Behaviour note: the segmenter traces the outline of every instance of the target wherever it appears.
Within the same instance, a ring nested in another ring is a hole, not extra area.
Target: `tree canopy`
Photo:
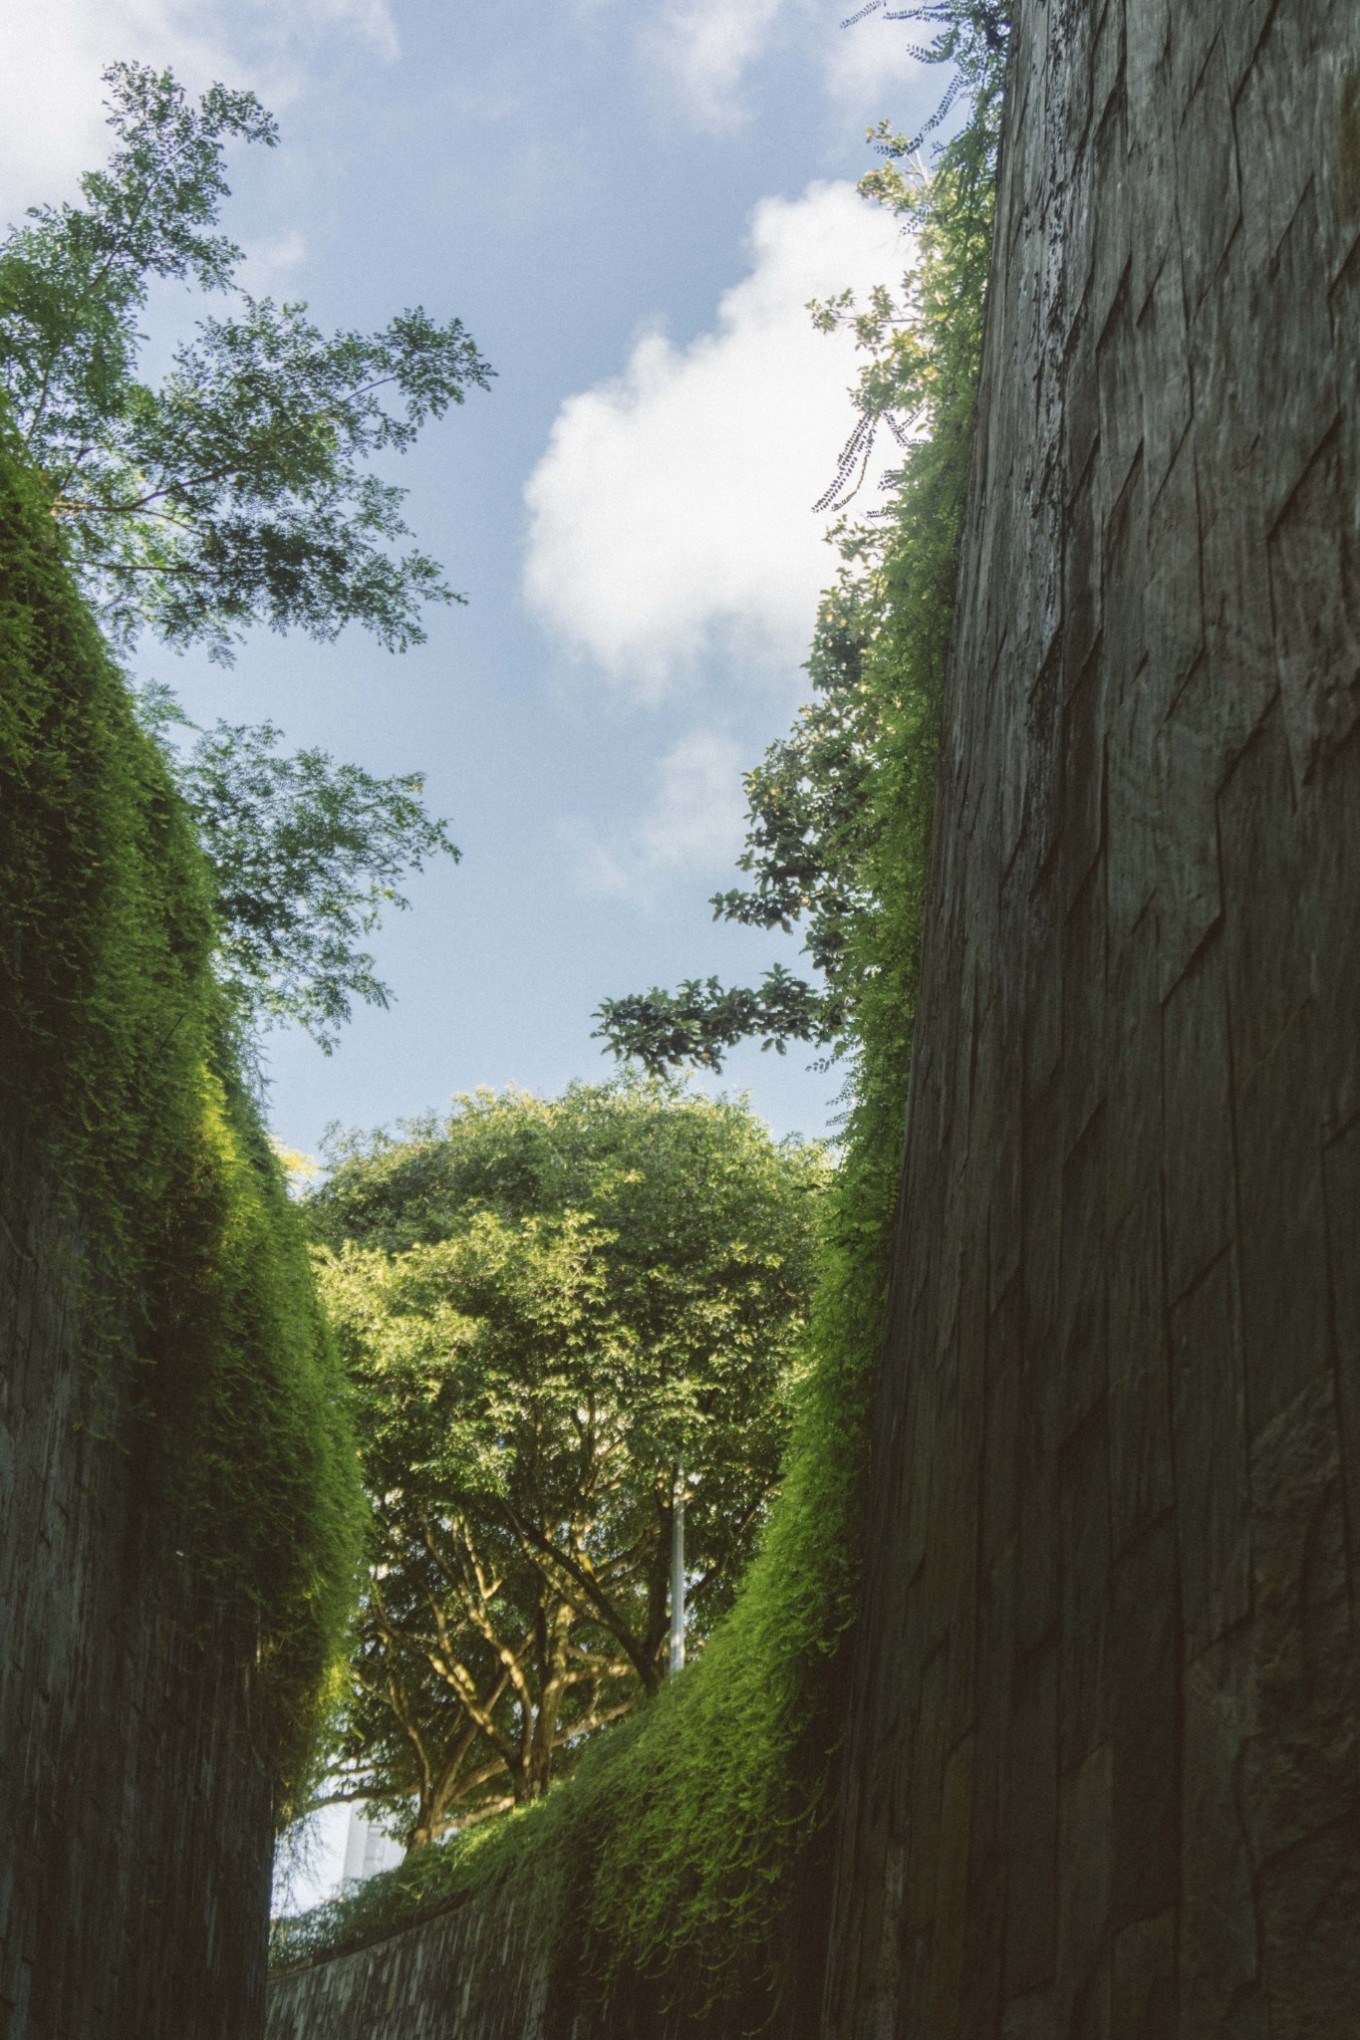
[[[421,309],[403,311],[378,334],[321,333],[302,306],[252,298],[234,288],[242,251],[219,228],[229,144],[275,146],[278,127],[252,94],[216,84],[194,105],[169,72],[124,62],[105,71],[115,143],[108,166],[81,179],[82,203],[38,206],[0,242],[0,411],[45,493],[67,556],[114,644],[125,656],[144,629],[179,649],[196,640],[225,663],[251,623],[328,637],[355,620],[394,650],[420,641],[422,604],[452,598],[433,559],[406,549],[401,490],[364,469],[371,455],[407,449],[422,427],[492,375],[457,318],[440,325]],[[279,729],[219,723],[182,744],[174,726],[188,726],[168,688],[154,684],[135,690],[137,707],[192,808],[216,884],[217,972],[230,994],[244,1045],[277,1020],[297,1020],[329,1052],[356,998],[385,1005],[390,995],[363,943],[386,908],[406,906],[400,882],[435,856],[458,856],[444,822],[426,811],[419,772],[381,778],[313,749],[281,755]],[[153,282],[170,280],[234,299],[227,316],[202,319],[156,388],[141,378],[142,319]]]
[[[660,1683],[669,1623],[668,1574],[676,1475],[687,1479],[688,1632],[699,1642],[729,1602],[774,1490],[794,1392],[824,1164],[818,1147],[773,1140],[742,1104],[699,1098],[660,1084],[576,1085],[560,1100],[484,1092],[456,1101],[451,1116],[336,1147],[331,1181],[308,1202],[324,1292],[351,1369],[376,1538],[336,1754],[345,1790],[388,1807],[420,1843],[477,1814],[540,1796],[563,1757]]]
[[[418,307],[401,312],[381,331],[323,333],[303,306],[235,290],[242,250],[217,228],[229,142],[275,146],[278,127],[253,94],[215,85],[194,106],[169,70],[122,62],[105,70],[115,147],[106,168],[81,178],[82,204],[40,205],[0,243],[0,390],[64,533],[70,560],[115,642],[128,644],[146,627],[173,647],[202,641],[216,660],[229,662],[247,625],[262,622],[328,639],[353,620],[397,650],[422,639],[421,605],[454,599],[435,560],[406,541],[402,490],[363,467],[374,454],[407,450],[425,424],[492,375],[458,318],[440,322]],[[140,318],[155,280],[177,281],[236,298],[226,316],[202,318],[158,386],[139,378]]]
[[[811,976],[803,978],[777,963],[753,986],[725,986],[715,977],[603,1000],[597,1034],[617,1056],[656,1073],[695,1064],[719,1071],[728,1050],[747,1037],[782,1054],[790,1041],[804,1041],[836,1058],[859,1043],[861,1008],[873,987],[863,968],[883,894],[881,862],[895,799],[883,790],[915,743],[904,740],[918,703],[883,677],[916,668],[916,660],[883,656],[920,608],[901,599],[896,503],[921,466],[931,464],[942,421],[975,370],[990,244],[991,201],[1008,39],[1008,8],[993,0],[942,0],[894,9],[874,0],[850,21],[875,11],[928,26],[932,37],[917,53],[924,61],[954,65],[952,83],[923,132],[905,137],[883,123],[872,136],[884,161],[861,181],[860,190],[895,213],[914,238],[914,261],[896,292],[881,286],[859,305],[848,291],[809,308],[820,330],[849,327],[865,357],[853,396],[856,418],[830,486],[816,508],[845,512],[863,478],[877,434],[887,430],[903,453],[900,466],[885,477],[895,498],[855,520],[842,514],[832,528],[843,570],[820,604],[807,670],[812,692],[791,729],[745,777],[748,833],[738,864],[751,882],[712,896],[713,917],[756,928],[802,929]],[[963,94],[971,115],[927,176],[918,159],[919,146]],[[955,571],[952,534],[945,532],[939,550],[947,573]]]
[[[391,989],[377,975],[374,957],[359,945],[377,926],[384,908],[407,909],[402,880],[437,856],[460,857],[444,822],[426,811],[420,772],[381,778],[314,748],[281,756],[281,732],[271,723],[248,727],[220,720],[206,731],[189,724],[168,689],[153,685],[137,690],[135,700],[142,722],[160,742],[195,820],[214,882],[217,931],[215,964],[242,1033],[251,1041],[275,1023],[292,1019],[329,1054],[356,998],[386,1007]],[[185,748],[174,749],[167,739],[176,726],[193,732]]]

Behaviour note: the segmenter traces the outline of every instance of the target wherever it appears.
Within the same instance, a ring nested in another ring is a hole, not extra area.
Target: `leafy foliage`
[[[839,1643],[853,1619],[870,1392],[886,1294],[908,1083],[938,733],[970,450],[990,191],[947,156],[928,185],[912,190],[922,267],[919,299],[932,365],[928,434],[907,450],[891,518],[866,540],[869,570],[858,584],[844,580],[823,605],[818,652],[825,701],[808,710],[780,763],[832,757],[832,809],[815,819],[810,924],[816,931],[851,1077],[843,1160],[831,1190],[809,1340],[809,1365],[778,1505],[741,1595],[688,1692],[681,1688],[670,1720],[649,1722],[612,1780],[606,1838],[597,1850],[589,1910],[590,1962],[608,1992],[632,1966],[665,1978],[678,2001],[697,2011],[713,1996],[731,1998],[752,2026],[764,2019],[782,1987],[779,1933],[803,1853],[826,1817],[841,1704]],[[723,1663],[736,1667],[723,1691]]]
[[[457,318],[441,324],[419,307],[401,313],[378,333],[321,332],[303,306],[243,295],[230,316],[202,319],[158,388],[139,380],[140,321],[152,280],[179,280],[207,292],[232,290],[242,251],[217,228],[230,141],[275,146],[278,128],[253,95],[214,85],[195,108],[169,71],[119,63],[105,71],[116,145],[107,168],[82,178],[83,205],[39,206],[0,243],[0,381],[28,459],[37,469],[82,585],[118,644],[148,627],[174,647],[200,640],[223,663],[253,621],[329,638],[355,620],[396,650],[422,640],[421,605],[454,599],[436,562],[418,549],[395,551],[410,535],[402,517],[403,491],[362,468],[374,455],[407,450],[424,426],[492,374]]]
[[[165,740],[172,726],[186,722],[167,689],[151,685],[135,695],[141,720],[161,740],[215,879],[216,969],[246,1039],[279,1021],[294,1020],[329,1054],[356,998],[385,1007],[391,994],[360,942],[377,927],[384,907],[405,910],[410,903],[398,888],[408,870],[421,871],[431,857],[460,855],[443,822],[429,814],[422,801],[423,775],[416,773],[382,779],[314,748],[279,756],[280,731],[273,725],[240,726],[220,720],[178,755]]]
[[[689,1636],[700,1642],[730,1600],[777,1476],[798,1346],[811,1286],[813,1241],[824,1168],[819,1149],[773,1141],[743,1107],[637,1082],[571,1088],[561,1100],[483,1093],[457,1101],[451,1118],[347,1147],[331,1183],[311,1201],[323,1290],[351,1364],[377,1533],[340,1753],[351,1791],[384,1804],[419,1843],[476,1813],[541,1796],[563,1756],[660,1685],[669,1624],[668,1582],[674,1497],[681,1468],[686,1482]]]
[[[717,978],[685,980],[673,994],[654,987],[647,993],[606,1001],[597,1015],[603,1023],[597,1033],[617,1055],[631,1057],[654,1076],[686,1065],[721,1070],[726,1050],[754,1035],[763,1037],[760,1046],[785,1054],[789,1039],[820,1041],[827,1021],[824,997],[780,963],[770,967],[757,988],[723,987]]]
[[[842,1641],[854,1614],[869,1393],[886,1297],[910,1059],[937,744],[967,484],[990,221],[997,104],[980,93],[974,118],[946,149],[929,181],[901,173],[894,155],[870,182],[890,204],[909,206],[921,256],[912,296],[923,369],[921,427],[906,447],[890,515],[844,536],[852,568],[826,601],[819,627],[820,695],[785,745],[768,754],[750,849],[757,883],[737,911],[756,925],[774,925],[800,907],[825,957],[828,1006],[822,1039],[844,1045],[851,1080],[843,1162],[828,1193],[804,1372],[780,1494],[739,1595],[693,1672],[591,1748],[561,1792],[497,1835],[461,1837],[341,1903],[279,1931],[278,1959],[337,1945],[495,1875],[550,1876],[565,1895],[561,1932],[600,1999],[600,2027],[638,1973],[654,1979],[676,2009],[696,2017],[721,1997],[733,2030],[759,2030],[778,2001],[794,1946],[780,1943],[808,1847],[827,1817],[841,1717]],[[664,1045],[670,1017],[656,993],[655,1040]]]
[[[958,64],[939,119],[966,89],[972,116],[928,178],[912,161],[920,139],[895,134],[883,123],[873,134],[885,162],[862,181],[861,191],[887,206],[911,233],[919,255],[898,292],[877,288],[861,307],[848,292],[811,308],[822,330],[850,327],[867,358],[852,396],[858,417],[821,508],[844,508],[864,474],[879,429],[889,429],[903,454],[890,510],[833,528],[845,565],[820,607],[808,667],[813,694],[791,730],[746,777],[748,836],[738,863],[754,883],[713,896],[714,917],[758,928],[804,928],[804,951],[817,978],[809,983],[777,965],[752,989],[694,980],[602,1002],[598,1032],[612,1051],[656,1072],[696,1063],[718,1070],[728,1049],[751,1035],[779,1051],[798,1039],[843,1056],[874,1031],[861,1009],[874,1003],[880,970],[862,965],[879,919],[892,805],[882,789],[918,749],[910,727],[925,702],[884,686],[884,643],[916,629],[921,602],[903,599],[903,516],[943,460],[958,459],[952,416],[980,347],[1006,40],[1003,11],[975,0],[948,0],[945,4],[890,15],[938,23],[938,34],[923,57]],[[952,576],[963,496],[950,497],[937,551],[942,577]],[[934,591],[934,601],[952,600],[952,585]]]
[[[911,303],[920,329],[897,345],[898,313],[878,299],[864,315],[842,300],[834,314],[870,318],[863,337],[879,355],[891,341],[901,359],[886,377],[874,359],[863,392],[869,410],[918,391],[891,516],[842,534],[849,571],[824,605],[815,655],[820,695],[785,746],[774,748],[753,791],[749,893],[722,896],[717,908],[756,926],[804,917],[828,984],[817,1038],[849,1051],[852,1085],[844,1161],[831,1190],[804,1377],[787,1468],[759,1556],[695,1671],[590,1750],[567,1785],[520,1825],[461,1838],[280,1933],[279,1958],[334,1945],[493,1876],[549,1876],[566,1896],[566,1935],[605,2006],[639,1972],[658,1978],[676,2006],[696,2015],[717,1996],[751,2029],[766,2021],[781,1989],[779,1933],[807,1845],[824,1819],[838,1722],[838,1643],[852,1618],[868,1393],[884,1304],[909,1063],[940,695],[946,666],[968,467],[996,137],[996,97],[978,89],[972,119],[926,181],[899,170],[910,146],[893,138],[870,188],[912,217],[922,254]],[[605,1036],[654,1068],[729,1045],[735,1008],[719,986],[696,986],[602,1012]]]
[[[348,1620],[362,1509],[336,1354],[317,1304],[295,1212],[226,1048],[221,995],[211,972],[212,886],[187,814],[66,571],[43,492],[0,439],[0,973],[0,1098],[5,1124],[38,1142],[79,1229],[86,1294],[87,1422],[132,1455],[153,1537],[164,1550],[183,1552],[202,1620],[229,1624],[250,1674],[261,1749],[285,1807],[301,1778],[319,1704]]]
[[[961,98],[969,106],[969,129],[974,134],[985,121],[995,128],[1009,46],[1013,0],[920,0],[903,7],[892,7],[887,0],[870,0],[841,25],[848,28],[876,13],[888,20],[914,22],[935,31],[925,43],[908,46],[909,53],[922,63],[949,67],[949,81],[943,96],[923,128],[903,145],[903,152],[914,155],[927,138],[944,124]]]

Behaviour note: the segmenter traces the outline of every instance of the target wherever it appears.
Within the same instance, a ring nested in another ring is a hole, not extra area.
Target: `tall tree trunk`
[[[575,1611],[564,1602],[556,1608],[548,1621],[540,1698],[533,1729],[528,1761],[526,1798],[532,1800],[544,1797],[551,1783],[558,1719],[567,1684],[569,1642]]]

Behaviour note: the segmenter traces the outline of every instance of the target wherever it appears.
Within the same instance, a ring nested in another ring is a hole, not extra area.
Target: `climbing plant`
[[[924,21],[936,29],[921,57],[954,66],[950,88],[924,133],[906,137],[882,122],[870,136],[884,160],[859,187],[900,219],[916,254],[897,290],[882,285],[860,303],[848,291],[810,308],[820,329],[850,328],[865,359],[852,395],[855,419],[830,485],[817,508],[842,512],[833,530],[843,569],[820,605],[807,671],[812,693],[792,728],[746,776],[748,835],[738,862],[749,883],[713,896],[714,917],[757,929],[801,927],[812,976],[805,980],[778,963],[754,986],[724,986],[715,977],[608,999],[598,1009],[599,1033],[613,1053],[656,1071],[698,1064],[719,1070],[730,1048],[752,1036],[782,1054],[792,1040],[851,1057],[876,1031],[869,1014],[883,972],[864,967],[894,883],[887,870],[894,807],[883,789],[917,748],[902,725],[905,677],[921,669],[902,641],[950,603],[962,500],[958,452],[970,437],[957,423],[978,360],[1006,50],[1006,15],[988,0],[943,0],[941,5],[891,11],[888,18]],[[885,433],[902,452],[886,505],[855,502],[876,440]],[[927,176],[918,153],[926,135],[946,116],[963,92],[970,115]],[[941,582],[929,604],[915,580],[928,553]]]
[[[8,431],[0,432],[0,1045],[0,1124],[36,1145],[81,1243],[84,1424],[132,1456],[151,1541],[166,1555],[181,1553],[196,1619],[229,1624],[251,1672],[259,1746],[285,1808],[297,1787],[350,1606],[362,1508],[333,1341],[320,1313],[296,1216],[231,1054],[221,994],[212,971],[212,885],[189,818],[156,747],[137,725],[125,685],[71,580],[41,482],[23,467]]]

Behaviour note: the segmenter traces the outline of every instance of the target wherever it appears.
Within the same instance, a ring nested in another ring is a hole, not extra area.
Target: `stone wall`
[[[841,1838],[826,2031],[842,2040],[1233,2036],[1350,2040],[1360,2029],[1360,1801],[1355,1634],[1360,1528],[1360,7],[1347,0],[1021,0],[955,668],[948,698],[897,1274],[878,1418],[871,1529]]]
[[[816,2027],[824,1962],[826,1864],[820,1843],[805,1857],[778,1951],[779,1998],[772,2017],[762,1982],[747,2002],[706,2008],[702,1982],[688,1967],[660,1978],[634,1974],[614,1979],[605,1994],[588,1973],[582,1936],[573,1927],[572,1865],[560,1858],[549,1867],[527,1855],[499,1879],[419,1923],[376,1936],[345,1953],[301,1963],[270,1978],[267,2040],[644,2040],[733,2040],[758,2030],[769,2040],[804,2040]]]
[[[269,1791],[249,1748],[240,1651],[186,1624],[178,1565],[140,1509],[144,1491],[122,1383],[82,1360],[80,1236],[74,1222],[55,1207],[39,1156],[11,1126],[0,1143],[0,2031],[7,2040],[250,2040],[262,2030],[271,1828]]]
[[[425,2040],[548,2040],[549,1928],[538,1910],[511,1890],[499,1889],[455,1904],[419,1925],[380,1938],[345,1955],[300,1966],[271,1980],[267,2040]]]

